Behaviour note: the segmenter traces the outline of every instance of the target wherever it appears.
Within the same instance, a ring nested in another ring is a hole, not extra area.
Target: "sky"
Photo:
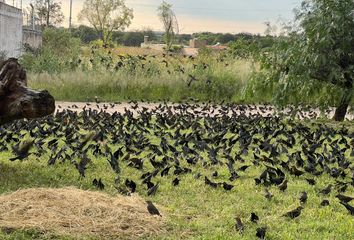
[[[274,24],[280,21],[287,21],[293,19],[293,9],[299,6],[302,0],[167,0],[165,1],[173,5],[173,9],[177,17],[181,33],[190,33],[208,31],[212,32],[235,33],[245,32],[262,34],[265,30],[265,22],[269,21]],[[157,15],[157,7],[161,4],[162,0],[125,0],[127,6],[134,9],[134,18],[128,30],[136,30],[145,27],[149,27],[156,31],[162,31],[162,26]],[[85,22],[78,22],[77,17],[78,13],[82,8],[84,0],[73,0],[73,25],[85,24]],[[64,26],[68,26],[69,12],[69,4],[70,0],[58,0],[62,2],[62,7],[65,17]],[[32,0],[23,0],[23,6],[28,5]],[[9,2],[13,0],[5,0]]]

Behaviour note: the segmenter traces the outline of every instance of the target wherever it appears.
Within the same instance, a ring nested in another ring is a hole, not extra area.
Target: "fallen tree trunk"
[[[26,72],[18,62],[17,59],[11,58],[6,61],[0,63],[0,125],[18,119],[26,118],[29,119],[43,117],[53,113],[55,109],[55,99],[46,91],[37,91],[27,88],[27,79]]]

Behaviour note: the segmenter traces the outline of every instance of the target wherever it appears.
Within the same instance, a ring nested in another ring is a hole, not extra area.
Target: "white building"
[[[21,55],[22,45],[22,33],[23,35],[22,28],[23,23],[22,16],[22,10],[4,3],[0,0],[0,52],[5,52],[7,57],[18,57]]]

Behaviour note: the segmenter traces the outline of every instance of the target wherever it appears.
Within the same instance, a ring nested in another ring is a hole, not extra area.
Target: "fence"
[[[41,26],[39,21],[38,18],[34,17],[33,16],[30,12],[25,9],[23,9],[23,29],[30,30],[32,30],[40,32],[41,30]]]

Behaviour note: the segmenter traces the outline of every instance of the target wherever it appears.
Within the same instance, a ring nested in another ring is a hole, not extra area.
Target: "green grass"
[[[255,239],[255,230],[260,224],[268,227],[268,235],[269,239],[315,239],[350,239],[354,234],[354,220],[333,196],[329,197],[331,205],[327,207],[318,207],[323,198],[317,194],[316,190],[325,187],[331,180],[327,177],[318,178],[319,185],[315,187],[311,187],[302,180],[290,178],[290,184],[285,194],[280,192],[275,187],[269,190],[276,196],[269,202],[263,196],[263,188],[254,186],[253,177],[257,177],[262,169],[256,169],[251,172],[247,172],[247,177],[242,177],[235,182],[235,187],[231,192],[227,192],[222,189],[215,190],[205,185],[202,179],[197,181],[190,175],[182,176],[180,185],[176,187],[171,186],[172,176],[163,179],[157,195],[150,199],[160,205],[167,216],[167,227],[170,231],[165,235],[158,237],[162,239],[178,239],[182,236],[189,239],[236,239],[242,237],[234,230],[234,218],[239,215],[246,225],[245,232],[241,239]],[[53,187],[76,186],[80,188],[94,190],[91,184],[93,178],[101,177],[106,185],[106,191],[110,194],[115,193],[113,181],[114,177],[105,159],[99,159],[88,169],[86,178],[80,179],[77,172],[71,164],[60,164],[53,167],[48,167],[44,156],[42,160],[38,160],[31,157],[28,161],[21,163],[12,163],[7,160],[8,155],[2,154],[1,163],[1,193],[11,192],[20,189],[32,187]],[[298,219],[292,220],[285,219],[282,214],[297,207],[299,192],[306,190],[309,195],[309,200],[302,214]],[[48,237],[48,232],[44,236],[34,230],[26,230],[8,234],[0,233],[1,239],[34,239],[33,234],[39,239]],[[199,168],[201,172],[210,175],[212,171],[218,170],[221,176],[214,180],[226,179],[226,168],[214,167],[209,171]],[[127,177],[139,182],[137,172],[124,167],[123,178]],[[248,218],[253,210],[260,216],[259,224],[249,223]],[[140,186],[138,190],[139,194],[146,198],[146,190]],[[67,237],[58,237],[62,239],[70,239]]]
[[[223,165],[218,165],[205,168],[199,164],[195,166],[184,165],[192,168],[194,173],[180,176],[180,186],[174,187],[170,184],[175,177],[171,174],[162,178],[158,175],[152,182],[160,182],[160,187],[156,196],[150,197],[146,196],[146,187],[140,184],[140,171],[128,167],[122,162],[122,179],[129,178],[139,183],[137,190],[139,195],[156,203],[163,212],[167,220],[166,225],[167,232],[151,239],[223,239],[255,239],[256,228],[260,226],[268,226],[267,239],[279,239],[283,240],[300,239],[322,240],[327,239],[351,239],[354,235],[354,219],[339,203],[333,193],[327,198],[330,202],[330,207],[320,207],[320,203],[325,197],[318,195],[318,190],[335,181],[325,174],[316,179],[317,185],[312,187],[304,181],[304,177],[296,178],[288,174],[285,175],[289,182],[288,188],[284,194],[275,187],[269,189],[275,196],[270,202],[263,197],[263,186],[255,186],[253,178],[258,177],[264,167],[252,167],[244,173],[239,172],[241,177],[234,182],[235,187],[230,193],[221,188],[215,189],[205,185],[203,178],[197,180],[193,178],[195,173],[199,172],[218,182],[227,181],[228,177],[227,167]],[[110,194],[115,194],[114,181],[115,176],[105,158],[88,155],[94,160],[87,170],[85,178],[81,178],[73,165],[67,160],[63,163],[58,163],[53,166],[47,166],[48,153],[39,158],[32,155],[26,162],[11,162],[7,160],[13,155],[9,152],[0,152],[0,193],[8,193],[20,189],[34,187],[54,187],[75,186],[79,188],[95,190],[91,183],[94,178],[101,178],[106,186],[104,191]],[[37,230],[21,230],[10,231],[1,230],[0,239],[74,239],[69,236],[60,236],[50,232],[44,233]],[[280,215],[299,206],[298,197],[301,191],[308,191],[309,199],[300,217],[294,220],[289,220]],[[235,220],[237,216],[241,217],[246,227],[243,236],[234,229]],[[251,212],[256,212],[260,219],[258,224],[250,223],[249,218]],[[151,132],[147,137],[158,144],[158,137]],[[248,165],[252,159],[252,151],[244,158]],[[354,196],[354,187],[349,187],[346,195]],[[217,170],[220,175],[216,178],[212,178],[211,173]],[[309,122],[308,125],[315,130],[319,125]],[[148,163],[145,170],[153,168]],[[236,163],[235,168],[239,167],[243,164]],[[118,145],[110,146],[115,150]],[[91,239],[86,236],[82,239]],[[294,150],[299,149],[298,145]]]

